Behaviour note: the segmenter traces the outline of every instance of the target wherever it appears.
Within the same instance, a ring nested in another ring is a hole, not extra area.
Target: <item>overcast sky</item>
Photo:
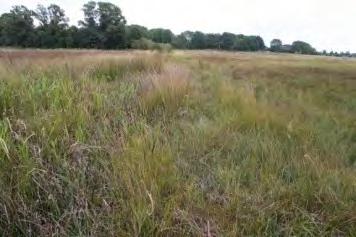
[[[150,28],[161,27],[171,29],[175,34],[187,30],[198,30],[208,33],[219,33],[226,32],[259,35],[263,37],[267,45],[274,38],[280,38],[283,42],[289,44],[296,40],[303,40],[310,43],[319,50],[356,51],[356,0],[108,0],[121,8],[129,24],[139,24]],[[83,3],[88,1],[80,0],[0,0],[0,12],[2,13],[10,10],[12,5],[24,5],[30,8],[35,8],[38,3],[46,5],[54,2],[64,8],[73,25],[84,16],[81,10]]]

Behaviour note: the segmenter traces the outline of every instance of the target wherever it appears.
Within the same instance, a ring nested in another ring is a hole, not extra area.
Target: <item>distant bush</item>
[[[301,41],[294,41],[292,45],[292,51],[296,53],[305,54],[316,54],[317,52],[311,45],[305,42]]]
[[[142,38],[137,40],[132,41],[131,46],[131,48],[136,49],[141,49],[145,50],[152,49],[154,44],[156,44],[153,41],[146,38]]]
[[[138,40],[134,40],[131,44],[131,48],[135,49],[148,50],[169,51],[173,50],[171,44],[161,43],[156,43],[149,39],[145,38],[142,38]]]
[[[173,48],[171,44],[159,43],[155,43],[153,46],[153,50],[157,50],[161,52],[170,52]]]

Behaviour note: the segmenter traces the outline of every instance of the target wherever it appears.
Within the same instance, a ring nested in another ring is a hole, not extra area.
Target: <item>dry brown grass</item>
[[[138,94],[143,112],[144,114],[148,114],[156,112],[161,109],[174,113],[181,107],[184,102],[185,98],[189,94],[190,85],[191,73],[184,67],[172,64],[167,64],[164,68],[161,73],[155,72],[148,74],[139,75],[135,80],[137,80],[139,85]]]

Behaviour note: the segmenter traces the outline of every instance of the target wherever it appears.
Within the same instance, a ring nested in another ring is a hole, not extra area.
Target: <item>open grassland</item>
[[[356,61],[328,58],[286,55],[185,51],[164,54],[144,52],[59,51],[8,51],[0,53],[0,236],[273,236],[356,236]]]

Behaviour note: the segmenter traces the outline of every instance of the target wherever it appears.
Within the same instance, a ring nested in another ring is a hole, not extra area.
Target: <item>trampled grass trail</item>
[[[95,51],[14,51],[0,56],[0,236],[353,236],[356,232],[356,61],[324,57],[247,53],[230,53],[206,51],[179,51],[170,53]]]

